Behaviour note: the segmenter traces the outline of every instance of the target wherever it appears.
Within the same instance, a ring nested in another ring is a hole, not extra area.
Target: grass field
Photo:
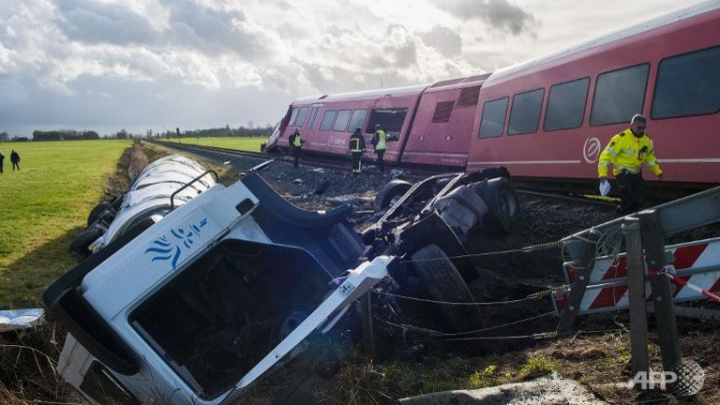
[[[165,139],[166,141],[175,142],[180,142],[185,144],[217,147],[255,152],[260,152],[260,144],[267,142],[267,137],[226,137],[204,138],[191,138],[177,138]]]
[[[115,172],[118,161],[124,150],[133,145],[131,140],[98,140],[94,141],[76,141],[0,143],[0,150],[5,155],[4,174],[0,174],[0,309],[6,309],[41,306],[41,293],[53,280],[76,265],[77,261],[68,251],[69,245],[79,231],[84,228],[89,211],[103,198],[105,185],[109,176]],[[19,171],[12,172],[9,158],[11,149],[18,151],[21,158]]]

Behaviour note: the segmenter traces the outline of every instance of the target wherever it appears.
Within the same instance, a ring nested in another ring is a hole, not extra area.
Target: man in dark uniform
[[[4,163],[5,156],[0,151],[0,173],[3,173]]]
[[[300,135],[299,128],[295,128],[294,132],[290,135],[289,140],[289,144],[291,149],[291,153],[294,158],[294,167],[298,167],[298,163],[300,158],[301,152],[301,147],[305,142]]]
[[[365,141],[363,137],[361,132],[361,128],[357,127],[351,136],[349,140],[349,151],[352,156],[352,171],[354,176],[360,175],[361,171],[362,157],[366,146]]]
[[[16,167],[19,172],[20,168],[19,166],[20,158],[20,157],[18,153],[14,150],[12,150],[11,153],[10,158],[12,165],[13,170],[14,172]]]

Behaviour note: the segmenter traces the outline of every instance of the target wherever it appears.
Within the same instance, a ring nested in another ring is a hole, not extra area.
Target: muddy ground
[[[382,343],[388,346],[371,357],[356,347],[342,361],[335,375],[320,378],[290,370],[284,370],[259,384],[242,402],[251,404],[302,403],[335,404],[395,404],[399,399],[437,391],[474,388],[520,382],[553,372],[586,385],[600,399],[616,404],[668,399],[668,403],[720,404],[720,322],[677,318],[683,356],[700,364],[705,371],[705,385],[700,394],[690,400],[677,400],[658,390],[639,392],[617,386],[630,378],[629,319],[626,311],[581,317],[575,325],[577,333],[565,338],[529,339],[501,339],[443,342],[433,340],[408,342],[401,339]],[[479,275],[470,288],[480,302],[520,299],[532,293],[564,284],[561,272],[562,259],[560,249],[539,250],[521,254],[514,249],[548,243],[613,218],[613,209],[572,202],[520,195],[521,209],[513,223],[513,233],[503,237],[478,237],[473,240],[472,264]],[[39,400],[51,403],[76,403],[80,398],[51,371],[61,348],[63,331],[51,318],[47,326],[31,333],[0,339],[4,349],[0,358],[0,403],[25,404]],[[360,177],[353,177],[349,171],[332,171],[305,164],[295,169],[290,162],[280,159],[263,170],[260,175],[290,202],[307,209],[327,209],[337,204],[337,199],[354,202],[357,214],[352,220],[361,228],[372,220],[372,200],[378,188],[399,173],[380,173],[370,168]],[[507,306],[483,308],[483,327],[489,327],[539,316],[538,319],[498,329],[483,335],[507,337],[553,331],[557,323],[555,315],[544,316],[553,310],[548,298]],[[204,163],[219,170],[229,168],[220,181],[230,184],[258,163],[233,157],[203,155]],[[651,332],[648,344],[653,369],[661,369],[661,361],[654,318],[651,314],[649,324]],[[716,229],[706,228],[681,237],[694,239],[720,235]],[[145,147],[144,151],[150,161],[169,152],[162,149]],[[720,310],[720,306],[706,302],[703,306]]]

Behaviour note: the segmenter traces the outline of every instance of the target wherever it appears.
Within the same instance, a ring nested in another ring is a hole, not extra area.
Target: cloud
[[[424,43],[436,49],[444,56],[450,58],[454,58],[460,56],[462,52],[462,39],[458,33],[446,27],[435,25],[430,31],[421,33],[419,35],[423,40]]]
[[[244,13],[238,10],[231,10],[217,11],[189,1],[167,1],[167,5],[170,9],[169,31],[167,35],[172,45],[215,56],[230,52],[241,56],[247,60],[252,60],[265,54],[265,49],[258,40]]]
[[[151,21],[144,16],[139,15],[124,5],[98,3],[87,0],[56,0],[57,11],[56,22],[59,29],[71,40],[89,44],[114,44],[119,45],[142,44],[150,44],[157,43],[160,39],[160,32],[153,28]]]
[[[510,3],[506,0],[445,0],[441,1],[437,0],[436,3],[438,7],[463,20],[469,20],[474,18],[478,18],[484,21],[494,28],[505,30],[517,35],[525,31],[532,31],[532,26],[535,22],[534,17],[520,7]]]
[[[389,68],[397,68],[401,69],[408,68],[415,64],[417,60],[417,48],[414,36],[404,27],[400,25],[390,25],[386,31],[386,40],[383,42],[382,51],[383,58],[385,63],[382,66]]]

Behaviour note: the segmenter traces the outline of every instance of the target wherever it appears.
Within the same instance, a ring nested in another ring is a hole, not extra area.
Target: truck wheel
[[[91,243],[97,239],[103,234],[103,230],[100,228],[88,228],[82,232],[74,239],[69,248],[70,252],[74,253],[79,257],[83,259],[87,257],[90,253],[88,249]]]
[[[437,245],[432,244],[425,247],[412,254],[412,264],[424,286],[433,300],[448,302],[465,302],[470,303],[474,302],[471,292],[458,271],[449,259]],[[445,305],[439,304],[440,309],[449,325],[457,331],[467,331],[479,325],[480,315],[478,308],[474,306]]]
[[[87,226],[89,227],[93,225],[100,217],[103,212],[110,206],[110,202],[101,202],[92,209],[88,216],[87,221]]]
[[[498,205],[498,217],[497,230],[504,234],[509,234],[511,231],[511,221],[517,213],[519,204],[516,192],[514,186],[510,180],[506,178],[501,178],[497,183]]]
[[[406,193],[411,188],[412,184],[405,181],[395,179],[388,182],[380,189],[374,201],[373,206],[375,212],[381,211],[391,206],[394,200]]]
[[[503,235],[511,233],[511,220],[516,215],[519,208],[519,203],[515,189],[512,181],[504,177],[500,177],[488,181],[484,184],[480,182],[481,187],[475,189],[491,209],[491,213],[488,217],[486,224],[488,230],[493,233]]]
[[[273,325],[272,323],[271,343],[273,347],[289,336],[291,332],[305,320],[312,312],[309,306],[303,305],[293,305],[276,316]]]

